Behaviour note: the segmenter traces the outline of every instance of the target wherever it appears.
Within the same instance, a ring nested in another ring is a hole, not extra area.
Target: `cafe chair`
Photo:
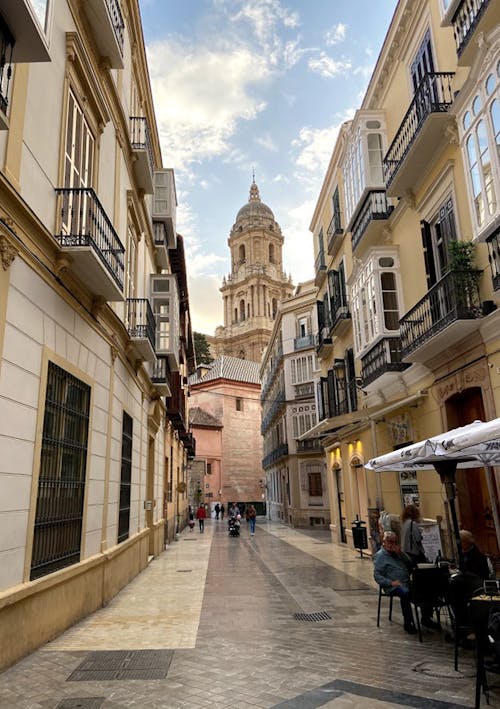
[[[449,581],[449,569],[436,566],[431,567],[423,568],[417,567],[413,572],[412,576],[411,591],[412,595],[411,599],[415,609],[415,614],[418,633],[419,641],[423,643],[421,620],[422,608],[427,608],[431,607],[436,614],[438,626],[441,627],[441,613],[445,610],[451,620],[453,615],[449,605],[448,595]]]
[[[392,616],[393,604],[394,596],[391,591],[386,591],[379,585],[378,607],[377,614],[377,627],[380,627],[380,617],[382,598],[385,597],[389,599],[389,613],[388,617],[389,621],[392,621]]]
[[[470,621],[475,633],[476,653],[476,670],[475,709],[480,709],[481,699],[481,693],[485,695],[487,703],[489,705],[489,695],[491,687],[488,682],[488,674],[500,675],[500,652],[499,641],[491,635],[498,635],[498,621],[494,632],[492,624],[492,615],[500,613],[500,596],[489,596],[483,594],[470,600],[468,606]]]
[[[459,648],[461,643],[467,643],[468,636],[474,633],[474,628],[469,609],[469,601],[477,595],[481,595],[483,588],[483,581],[478,577],[473,574],[465,572],[458,572],[451,575],[449,579],[448,592],[448,601],[452,610],[454,642],[454,665],[455,671],[458,671]]]

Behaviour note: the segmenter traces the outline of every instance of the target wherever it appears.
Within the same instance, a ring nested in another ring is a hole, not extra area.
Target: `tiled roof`
[[[190,425],[194,425],[216,427],[222,427],[223,425],[221,421],[217,418],[211,414],[199,407],[192,407],[189,411],[189,419]]]
[[[260,364],[261,363],[229,356],[223,355],[205,367],[209,370],[202,376],[198,371],[189,378],[189,383],[193,385],[218,379],[222,379],[240,382],[256,384],[261,385],[259,374]]]

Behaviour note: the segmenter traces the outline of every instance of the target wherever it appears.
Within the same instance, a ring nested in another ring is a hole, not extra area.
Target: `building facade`
[[[2,5],[0,33],[3,47],[0,86],[0,474],[2,497],[0,513],[0,668],[9,665],[111,599],[162,550],[172,534],[168,524],[186,512],[187,459],[194,455],[194,442],[188,432],[185,397],[188,362],[194,362],[182,241],[175,228],[176,197],[173,171],[163,167],[149,81],[138,3],[134,0],[36,2],[23,0]]]
[[[205,460],[205,475],[202,502],[210,505],[223,502],[228,510],[228,502],[254,503],[262,513],[263,488],[261,420],[259,365],[252,361],[223,355],[209,365],[201,365],[189,379],[190,389],[190,405],[194,413],[192,428],[196,441],[196,461]],[[210,419],[219,422],[220,435],[213,428],[210,436],[202,432],[196,422]]]
[[[217,328],[214,336],[207,336],[212,354],[215,358],[222,354],[260,362],[271,333],[279,302],[291,296],[293,288],[290,278],[283,272],[282,250],[284,237],[271,209],[261,201],[258,188],[254,181],[251,186],[249,201],[239,210],[228,240],[231,257],[231,274],[224,278],[221,290],[223,302],[224,325]]]
[[[330,521],[326,465],[320,436],[299,440],[303,435],[317,424],[317,417],[315,393],[319,380],[316,350],[318,326],[317,322],[316,289],[314,281],[298,284],[292,297],[279,304],[275,323],[269,344],[261,365],[262,390],[261,394],[262,410],[263,457],[268,513],[270,519],[281,521],[295,527],[319,526],[328,528]]]
[[[394,472],[377,476],[363,467],[370,457],[478,419],[489,420],[500,413],[498,274],[500,92],[500,7],[494,2],[403,0],[399,1],[361,107],[340,132],[312,219],[318,292],[319,352],[322,379],[318,394],[319,423],[308,435],[322,434],[327,463],[333,539],[350,541],[350,524],[357,516],[366,523],[372,538],[376,535],[376,520],[382,507],[397,515],[408,501],[418,501],[424,516],[440,521],[444,553],[452,553],[449,513],[436,472],[422,471],[404,479]],[[461,527],[471,530],[483,552],[499,556],[498,476],[495,470],[458,470],[456,484]]]

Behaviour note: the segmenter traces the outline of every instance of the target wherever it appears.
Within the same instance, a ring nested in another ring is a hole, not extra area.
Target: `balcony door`
[[[426,76],[435,72],[430,33],[428,30],[419,48],[411,65],[410,70],[414,94],[416,97],[416,108],[418,124],[431,110],[431,106],[435,101],[435,92],[434,83],[430,81],[423,81]]]
[[[425,221],[421,222],[423,252],[424,254],[427,284],[428,291],[432,289],[445,275],[450,269],[450,243],[457,240],[453,203],[451,196],[440,206],[434,218],[429,222]],[[450,292],[450,288],[435,288],[430,303],[432,320],[436,323],[449,312],[452,306],[453,293]]]

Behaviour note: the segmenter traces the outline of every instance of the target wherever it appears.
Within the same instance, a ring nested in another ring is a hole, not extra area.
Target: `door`
[[[436,94],[432,76],[435,72],[430,33],[428,30],[415,56],[410,68],[413,90],[416,98],[415,103],[418,125],[429,114],[436,99]]]
[[[146,498],[149,503],[148,508],[146,510],[146,525],[149,530],[149,555],[155,555],[154,532],[154,507],[155,503],[154,492],[154,442],[154,438],[150,436],[148,444],[147,476],[146,485]]]
[[[335,473],[337,493],[337,517],[339,521],[340,535],[341,542],[345,543],[347,542],[346,533],[346,517],[342,471],[341,469],[337,469],[333,472]]]
[[[498,506],[498,493],[494,477],[492,475],[493,500],[489,494],[485,471],[481,468],[456,470],[456,481],[460,528],[471,531],[480,549],[483,553],[498,557],[499,552],[492,510],[492,504]],[[475,420],[485,420],[481,388],[471,388],[453,396],[446,403],[447,420],[449,428],[453,428],[471,423]]]

